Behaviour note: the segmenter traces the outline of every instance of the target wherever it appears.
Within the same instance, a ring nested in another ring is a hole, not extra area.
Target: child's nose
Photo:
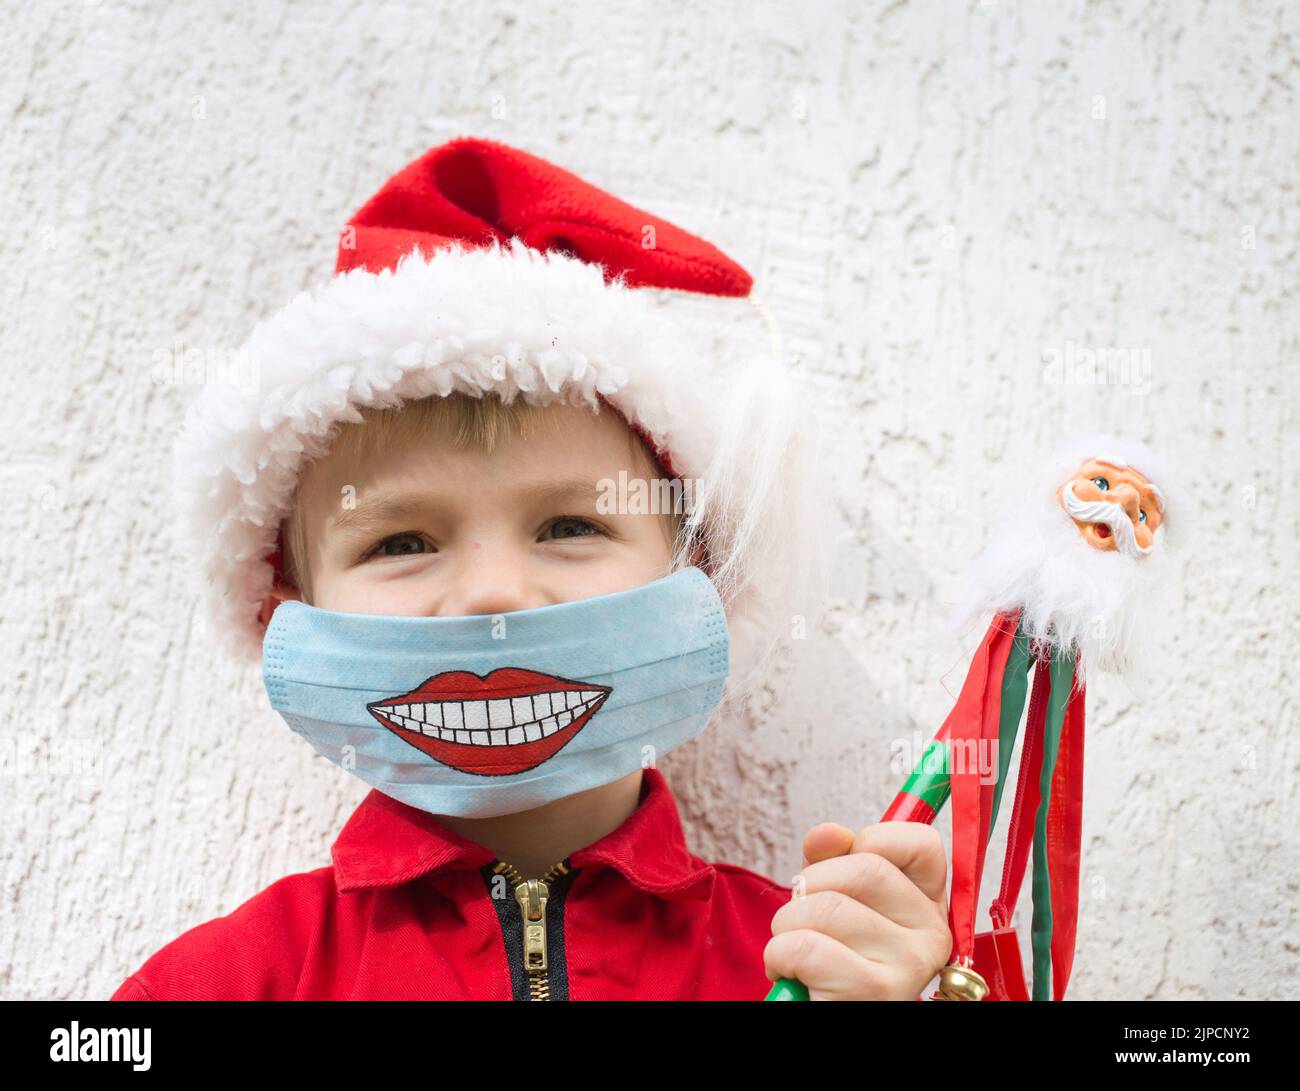
[[[445,616],[494,615],[541,606],[546,604],[529,579],[523,560],[507,551],[489,549],[485,546],[476,549],[458,566],[441,612]]]

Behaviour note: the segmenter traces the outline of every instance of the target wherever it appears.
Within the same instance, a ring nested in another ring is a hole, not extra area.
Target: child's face
[[[451,616],[505,613],[629,589],[669,574],[672,526],[669,515],[598,512],[601,479],[654,478],[653,464],[617,414],[553,404],[528,436],[508,435],[491,452],[459,447],[439,432],[395,443],[379,455],[330,454],[309,466],[299,491],[309,556],[313,605],[328,610],[390,615]]]

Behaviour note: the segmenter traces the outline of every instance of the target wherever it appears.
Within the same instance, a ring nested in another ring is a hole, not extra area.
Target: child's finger
[[[946,896],[947,860],[941,835],[930,825],[912,822],[886,822],[864,827],[856,837],[851,851],[874,853],[885,858],[935,902],[943,902]]]
[[[787,978],[797,980],[806,986],[811,1000],[860,999],[915,999],[904,977],[893,967],[860,957],[837,940],[819,932],[804,929],[782,933],[773,937],[764,950],[765,973],[769,979]]]
[[[793,899],[781,907],[773,916],[771,928],[774,935],[803,930],[811,930],[830,936],[861,957],[887,962],[897,961],[899,950],[905,950],[910,939],[902,927],[870,906],[839,890],[820,890],[806,896]]]
[[[819,891],[833,890],[849,896],[904,928],[930,928],[935,926],[943,908],[887,857],[873,852],[855,852],[808,865],[801,873],[800,896],[805,898]]]
[[[852,830],[838,823],[825,822],[812,827],[805,836],[803,844],[803,867],[821,860],[843,855],[851,851],[855,840],[855,835]]]

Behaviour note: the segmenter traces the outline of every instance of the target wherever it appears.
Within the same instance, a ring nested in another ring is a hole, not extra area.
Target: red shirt
[[[615,830],[547,872],[545,912],[540,911],[541,884],[525,884],[517,873],[494,874],[494,852],[445,828],[433,816],[372,789],[350,818],[332,846],[332,866],[281,878],[227,915],[196,926],[159,950],[119,987],[110,999],[573,999],[761,1000],[770,988],[762,959],[774,913],[791,897],[791,889],[737,865],[704,862],[688,850],[674,797],[659,770],[645,769],[638,808]],[[524,911],[536,919],[525,939]]]

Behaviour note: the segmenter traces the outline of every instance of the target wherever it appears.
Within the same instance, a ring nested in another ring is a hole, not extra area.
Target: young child
[[[373,786],[334,842],[331,866],[283,878],[226,915],[191,929],[147,959],[112,999],[761,999],[777,977],[798,978],[815,998],[916,998],[949,955],[943,843],[932,827],[896,822],[853,831],[827,822],[808,831],[798,892],[731,863],[707,863],[691,853],[657,757],[702,731],[724,696],[751,685],[824,571],[826,543],[798,391],[774,356],[745,271],[711,245],[535,157],[494,142],[462,138],[430,150],[387,182],[342,232],[336,278],[258,327],[249,345],[259,389],[209,386],[195,403],[178,447],[177,474],[220,630],[261,655],[270,703],[316,750]]]

